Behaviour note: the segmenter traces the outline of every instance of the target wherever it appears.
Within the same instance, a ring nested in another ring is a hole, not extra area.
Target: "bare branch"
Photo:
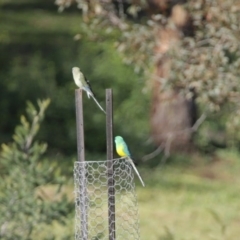
[[[173,132],[169,132],[167,135],[167,140],[165,146],[162,144],[155,150],[153,152],[142,157],[142,161],[147,161],[155,157],[161,153],[164,147],[164,155],[161,161],[161,163],[163,163],[164,164],[169,156],[170,156],[171,144],[174,136],[182,134],[185,132],[196,132],[205,120],[207,116],[206,113],[203,113],[198,119],[195,123],[191,128],[187,128],[179,131]]]
[[[203,113],[200,117],[191,128],[192,130],[192,132],[194,132],[198,130],[198,129],[205,120],[206,118],[207,117],[205,113]]]
[[[142,161],[146,161],[151,159],[155,157],[159,154],[160,154],[163,149],[161,144],[158,148],[151,153],[146,155],[142,157]]]

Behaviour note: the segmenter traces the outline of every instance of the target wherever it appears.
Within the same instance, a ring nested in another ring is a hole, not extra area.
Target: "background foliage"
[[[240,47],[238,42],[240,25],[240,9],[239,2],[235,0],[225,1],[221,0],[207,1],[169,1],[165,0],[153,1],[116,1],[110,2],[78,0],[74,1],[66,0],[56,1],[61,11],[76,3],[78,8],[82,11],[81,26],[90,39],[106,39],[106,35],[110,36],[114,32],[119,31],[119,37],[115,44],[115,48],[119,51],[125,63],[132,66],[137,73],[145,73],[145,83],[143,89],[151,94],[151,90],[146,83],[155,79],[161,82],[163,92],[170,88],[175,89],[181,89],[184,95],[189,98],[189,88],[194,87],[197,94],[197,102],[200,107],[200,112],[206,112],[210,119],[219,119],[219,110],[225,125],[213,123],[216,127],[207,129],[215,134],[223,130],[225,137],[224,146],[239,143],[237,131],[239,127],[239,116],[238,112],[239,92]],[[170,58],[169,69],[169,74],[165,79],[154,75],[154,70],[159,62],[163,62]],[[223,145],[210,137],[204,139],[209,143],[216,141],[215,145]],[[164,35],[172,34],[172,38],[167,38],[170,44],[165,41]],[[166,44],[170,51],[159,51],[158,48],[164,48]],[[198,138],[204,138],[204,134],[200,130]]]
[[[160,1],[153,12],[153,6],[148,2],[129,4],[124,2],[106,4],[100,1],[56,1],[61,10],[65,9],[62,13],[57,13],[57,9],[53,2],[45,1],[25,1],[4,1],[1,5],[1,18],[7,21],[1,21],[0,46],[2,53],[0,57],[1,69],[0,108],[3,116],[0,125],[1,132],[0,141],[4,142],[8,141],[20,114],[23,110],[26,99],[33,101],[37,98],[51,97],[52,103],[46,117],[46,122],[40,134],[40,139],[46,139],[51,147],[50,151],[60,157],[64,155],[72,155],[76,148],[74,94],[75,87],[71,75],[71,67],[75,65],[81,66],[84,72],[93,83],[95,89],[113,88],[114,92],[116,133],[124,135],[131,143],[133,153],[139,143],[144,146],[149,136],[149,113],[151,93],[150,83],[153,79],[155,64],[161,59],[167,57],[154,50],[163,43],[159,36],[159,32],[164,29],[179,29],[170,13],[177,1]],[[188,1],[180,1],[186,10],[193,25],[193,35],[180,30],[181,39],[173,50],[166,53],[171,60],[171,72],[168,79],[161,79],[163,91],[169,88],[181,87],[183,94],[188,94],[187,89],[191,86],[195,87],[197,94],[197,101],[200,109],[199,115],[206,110],[208,114],[208,122],[198,133],[196,140],[197,145],[205,148],[204,145],[224,146],[238,144],[239,134],[238,94],[239,58],[239,5],[238,1],[199,1],[194,2]],[[94,111],[95,105],[90,101],[85,101],[87,151],[94,156],[104,154],[105,148],[105,141],[104,118],[98,111]],[[98,98],[104,105],[104,92],[95,90]],[[148,153],[152,146],[143,149],[139,156]],[[219,141],[214,135],[222,135]],[[95,138],[94,133],[98,133],[99,138]],[[94,113],[94,117],[90,117]]]

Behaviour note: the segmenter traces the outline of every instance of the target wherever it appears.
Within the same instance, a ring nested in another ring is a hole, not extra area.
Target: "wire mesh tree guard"
[[[108,192],[108,167],[107,165],[108,161],[88,161],[84,162],[76,162],[74,168],[75,190],[75,208],[76,212],[75,219],[75,239],[84,239],[82,235],[82,227],[84,227],[86,239],[108,239],[109,235],[108,228],[108,209],[109,205]],[[135,194],[134,173],[131,164],[124,159],[116,159],[112,160],[114,171],[113,177],[115,182],[114,186],[115,192],[115,212],[110,213],[115,215],[115,220],[114,224],[116,229],[114,233],[110,231],[110,234],[118,236],[115,238],[124,240],[129,239],[139,239],[139,232],[138,209],[137,199]],[[80,195],[83,194],[83,186],[85,186],[84,197],[85,206],[86,210],[83,217],[81,213],[82,204]],[[87,220],[85,224],[82,219]]]
[[[112,93],[112,89],[106,89],[106,123],[107,145],[107,160],[103,161],[85,161],[84,144],[84,132],[82,100],[82,91],[79,89],[75,91],[76,107],[78,160],[74,165],[75,204],[75,240],[100,240],[104,239],[115,240],[140,240],[139,228],[138,205],[135,191],[134,174],[131,164],[124,158],[113,159],[113,126]]]

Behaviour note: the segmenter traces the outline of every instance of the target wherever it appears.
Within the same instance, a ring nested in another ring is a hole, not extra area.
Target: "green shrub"
[[[55,172],[59,167],[44,159],[44,154],[47,149],[47,144],[38,142],[35,138],[40,128],[40,124],[44,118],[44,113],[50,102],[49,98],[48,100],[38,101],[38,111],[31,102],[27,102],[27,116],[21,115],[21,124],[16,127],[13,137],[13,142],[9,144],[2,144],[0,159],[0,222],[0,238],[5,240],[20,239],[34,239],[33,234],[39,233],[44,225],[50,224],[54,221],[64,223],[64,219],[71,209],[71,205],[64,195],[57,201],[49,201],[44,192],[44,187],[48,184],[57,184],[61,187],[64,179],[60,176],[56,176]],[[47,236],[51,236],[50,232]]]

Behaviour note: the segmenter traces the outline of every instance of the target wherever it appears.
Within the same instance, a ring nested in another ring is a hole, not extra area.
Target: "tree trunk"
[[[177,27],[175,30],[166,28],[160,31],[158,38],[159,38],[159,44],[155,51],[156,56],[161,55],[160,59],[156,64],[155,74],[152,80],[152,92],[151,115],[150,123],[151,125],[151,134],[155,144],[164,148],[168,148],[171,152],[188,151],[192,145],[192,133],[191,128],[196,120],[196,114],[195,93],[191,99],[187,99],[180,91],[180,89],[176,89],[162,90],[162,80],[167,81],[171,67],[171,59],[167,56],[167,52],[177,47],[182,35],[193,35],[193,30],[191,20],[186,12],[181,5],[176,5],[171,9],[171,13],[170,17]]]

